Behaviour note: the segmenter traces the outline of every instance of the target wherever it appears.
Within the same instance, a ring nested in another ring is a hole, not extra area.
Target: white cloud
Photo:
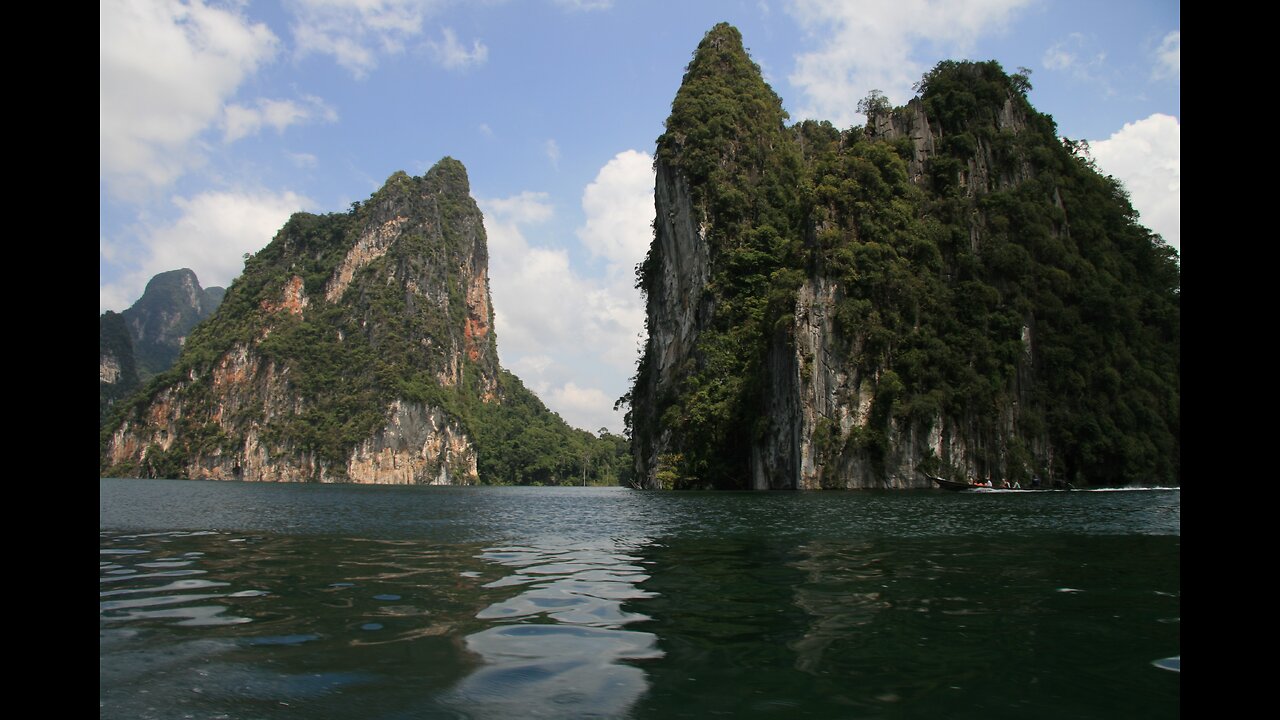
[[[546,355],[523,355],[508,366],[513,371],[522,378],[522,381],[528,378],[539,377],[552,365],[552,359]]]
[[[653,157],[646,153],[629,149],[616,155],[599,171],[595,179],[584,189],[582,203],[586,223],[577,229],[577,236],[593,257],[603,258],[606,263],[604,276],[600,281],[598,331],[603,341],[600,345],[599,358],[606,370],[614,375],[608,390],[616,390],[614,398],[626,392],[637,354],[637,336],[643,333],[645,312],[641,295],[635,287],[634,267],[644,259],[652,240],[652,225],[655,214]],[[609,425],[616,432],[620,431],[620,422]]]
[[[1156,66],[1153,72],[1153,79],[1162,79],[1171,78],[1176,81],[1180,80],[1180,31],[1173,31],[1165,36],[1156,52]]]
[[[616,425],[612,407],[616,398],[607,396],[601,389],[580,387],[570,380],[564,385],[551,390],[545,402],[571,424],[594,433],[601,427],[608,427]],[[610,427],[611,431],[617,432],[617,427]]]
[[[446,4],[448,0],[292,0],[290,4],[296,19],[292,26],[298,57],[314,54],[331,55],[337,63],[358,78],[364,77],[377,66],[380,55],[395,55],[404,52],[407,43],[422,34],[425,20]]]
[[[263,126],[273,127],[279,133],[289,126],[317,119],[332,122],[337,119],[337,113],[319,98],[314,96],[306,96],[302,102],[261,98],[257,100],[255,108],[233,103],[227,106],[223,117],[224,142],[231,142],[247,136],[257,134]]]
[[[555,139],[548,139],[544,144],[544,152],[552,164],[552,166],[558,169],[558,164],[561,154],[558,144]]]
[[[1091,153],[1100,169],[1122,181],[1143,224],[1161,235],[1168,245],[1180,249],[1180,126],[1177,118],[1159,113],[1128,124],[1105,140],[1090,141]]]
[[[274,56],[279,40],[265,25],[252,23],[235,7],[212,6],[200,0],[100,0],[100,173],[107,190],[113,197],[138,200],[175,180],[203,159],[196,142],[199,135],[222,117],[224,105],[246,78]]]
[[[487,123],[481,123],[478,127],[479,132],[486,137],[493,137],[493,131]]]
[[[481,65],[486,62],[489,49],[478,40],[473,41],[470,51],[459,42],[452,28],[443,28],[441,41],[430,41],[428,44],[439,63],[444,67],[451,70],[463,68],[474,65]]]
[[[319,161],[318,157],[313,154],[301,152],[295,153],[286,151],[286,157],[297,167],[301,169],[313,169],[318,167]]]
[[[651,224],[654,218],[654,183],[653,158],[645,152],[630,150],[618,154],[601,169],[595,179],[584,191],[582,203],[587,223],[576,232],[593,257],[603,257],[613,266],[630,274],[634,265],[642,260],[652,240]]]
[[[613,4],[613,0],[555,0],[555,3],[566,10],[575,11],[583,11],[606,10],[611,8]]]
[[[546,193],[525,192],[509,198],[481,201],[489,243],[491,288],[501,360],[569,423],[593,432],[603,426],[620,433],[622,416],[611,409],[615,399],[627,391],[637,352],[637,335],[643,330],[644,310],[639,292],[634,287],[632,269],[647,252],[653,217],[653,176],[651,156],[630,149],[613,157],[584,190],[582,204],[586,219],[576,234],[593,257],[604,259],[604,272],[593,277],[573,267],[567,249],[541,246],[525,236],[540,231],[555,215]]]
[[[495,215],[502,223],[512,226],[542,222],[552,219],[555,210],[549,201],[549,195],[544,192],[525,191],[518,195],[507,198],[479,201],[485,213]],[[494,242],[491,237],[490,244]]]
[[[477,201],[483,211],[490,256],[490,273],[496,328],[504,359],[540,354],[541,338],[553,344],[567,333],[565,300],[558,291],[565,281],[572,282],[567,253],[561,249],[551,249],[532,246],[523,235],[528,226],[543,223],[551,219],[555,211],[547,200],[547,193],[526,192],[514,197]]]
[[[1042,63],[1047,69],[1056,70],[1064,70],[1069,68],[1077,63],[1076,55],[1068,46],[1068,41],[1060,41],[1046,50],[1042,58]],[[1073,37],[1078,37],[1078,34],[1073,34]]]
[[[226,286],[243,270],[243,253],[254,252],[267,245],[291,214],[312,205],[311,200],[290,191],[280,193],[206,192],[190,197],[174,197],[172,201],[180,211],[179,217],[171,223],[154,225],[143,221],[137,229],[137,248],[123,248],[120,241],[106,243],[107,248],[100,250],[101,259],[132,257],[136,259],[114,283],[100,286],[101,309],[123,310],[139,298],[147,281],[159,272],[185,267],[193,269],[203,286]]]
[[[1080,33],[1072,33],[1066,38],[1056,43],[1045,51],[1041,61],[1047,70],[1069,71],[1075,76],[1081,79],[1093,79],[1104,63],[1106,58],[1105,52],[1098,50],[1096,41]]]
[[[917,43],[927,43],[942,54],[964,54],[979,35],[1001,31],[1016,11],[1032,0],[897,0],[893,2],[859,3],[836,0],[793,0],[790,12],[811,37],[823,38],[820,50],[796,56],[796,68],[788,79],[805,94],[804,105],[795,114],[798,118],[828,119],[838,126],[849,126],[862,119],[855,106],[871,89],[880,89],[894,104],[901,104],[912,96],[911,86],[930,68],[911,58]]]

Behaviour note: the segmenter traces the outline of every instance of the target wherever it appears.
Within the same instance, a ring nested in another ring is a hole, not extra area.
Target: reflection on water
[[[314,717],[394,717],[402,713],[481,718],[623,716],[649,686],[644,671],[635,663],[662,658],[656,635],[630,628],[650,619],[627,605],[650,598],[641,542],[483,547],[427,543],[177,532],[140,535],[101,533],[100,614],[102,717],[166,717],[176,709],[238,717],[276,714],[301,708]],[[216,638],[189,633],[217,627]]]
[[[163,556],[159,552],[145,549],[112,547],[101,549],[101,556],[111,559],[100,561],[100,579],[103,589],[100,593],[100,618],[104,625],[128,621],[163,620],[186,626],[224,625],[250,622],[249,618],[226,614],[228,607],[221,604],[209,604],[204,601],[243,595],[236,593],[194,592],[230,586],[228,582],[194,577],[208,574],[198,566],[205,553],[195,551]],[[134,536],[129,539],[140,541],[156,538],[161,542],[176,539],[203,536],[211,533],[163,533]]]
[[[797,655],[795,667],[806,672],[819,672],[824,666],[824,656],[828,648],[844,639],[858,634],[857,629],[872,624],[877,612],[891,607],[885,591],[891,579],[886,575],[885,553],[876,553],[869,542],[849,543],[834,543],[827,541],[815,541],[799,548],[800,557],[791,564],[803,573],[803,582],[795,587],[794,603],[813,618],[802,637],[788,644]]]
[[[1179,595],[1176,540],[1159,537],[972,536],[941,542],[922,538],[816,539],[796,545],[770,538],[741,537],[656,542],[647,553],[651,577],[644,586],[655,595],[639,607],[654,618],[645,628],[657,636],[665,658],[647,667],[652,690],[637,703],[634,717],[904,717],[989,718],[1168,717],[1178,715],[1177,674],[1153,671],[1151,661],[1177,652]]]
[[[302,712],[308,717],[326,718],[390,716],[417,708],[439,711],[432,699],[476,665],[457,637],[470,629],[485,598],[477,595],[476,546],[328,538],[279,537],[225,532],[127,534],[103,532],[100,539],[100,701],[102,718],[271,717]]]
[[[104,483],[100,559],[100,717],[105,718],[485,718],[926,717],[975,718],[1169,717],[1178,715],[1180,608],[1178,498],[1173,492],[960,496],[949,494],[662,494],[560,489],[282,488],[243,484],[123,482]],[[259,523],[284,516],[290,529],[267,533]],[[333,517],[341,520],[342,537],[323,531]],[[136,509],[167,513],[149,520]]]
[[[623,715],[649,687],[643,669],[619,662],[662,658],[654,634],[625,629],[628,624],[649,620],[646,615],[625,611],[623,602],[653,597],[638,585],[648,579],[640,564],[643,558],[616,547],[503,547],[486,550],[480,558],[515,570],[511,574],[484,585],[488,588],[525,588],[517,594],[494,603],[477,613],[477,618],[501,623],[465,637],[467,648],[482,657],[486,665],[464,679],[445,702],[478,717],[617,717]],[[626,549],[634,550],[640,544],[632,542]]]

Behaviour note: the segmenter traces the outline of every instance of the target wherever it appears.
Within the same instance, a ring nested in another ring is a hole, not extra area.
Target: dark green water
[[[634,492],[620,489],[321,486],[101,479],[100,484],[100,701],[102,718],[707,718],[1178,718],[1181,674],[1161,667],[1180,657],[1180,492],[1175,490],[1051,493],[848,492],[767,494]]]

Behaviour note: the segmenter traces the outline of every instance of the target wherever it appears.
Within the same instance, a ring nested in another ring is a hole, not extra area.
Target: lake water
[[[102,718],[959,718],[1171,718],[1180,716],[1180,490],[966,494],[945,492],[661,493],[609,488],[483,488],[304,485],[101,479],[100,484],[100,714]]]

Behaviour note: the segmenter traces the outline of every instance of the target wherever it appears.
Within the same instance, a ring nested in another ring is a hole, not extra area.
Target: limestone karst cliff
[[[586,458],[600,456],[596,437],[569,427],[499,365],[488,282],[488,250],[482,215],[471,196],[467,172],[459,161],[446,157],[419,178],[395,172],[380,190],[345,214],[294,214],[268,246],[247,260],[243,274],[232,283],[218,312],[191,332],[175,365],[133,396],[103,430],[101,472],[106,475],[224,479],[415,484],[470,484],[480,482],[586,481]],[[591,479],[601,481],[602,463],[592,462]]]
[[[140,377],[145,380],[168,369],[176,359],[187,336],[195,325],[215,313],[223,298],[226,289],[219,287],[202,288],[196,275],[191,269],[183,268],[157,274],[149,281],[141,298],[129,308],[121,313],[133,341]]]
[[[148,282],[142,297],[122,313],[104,312],[100,322],[100,423],[104,421],[116,402],[126,397],[136,390],[140,383],[169,368],[176,359],[188,334],[197,323],[212,314],[221,302],[226,289],[219,287],[202,288],[194,271],[185,268],[156,274]]]
[[[116,402],[136,391],[140,382],[134,351],[133,343],[123,317],[118,313],[107,311],[100,316],[100,424],[104,421]]]
[[[722,24],[710,30],[693,55],[656,151],[655,238],[637,279],[646,296],[648,337],[629,399],[636,486],[783,489],[928,486],[926,474],[1027,480],[1033,475],[1081,484],[1179,482],[1179,271],[1176,253],[1140,224],[1119,183],[1098,173],[1081,144],[1059,138],[1052,120],[1028,105],[1026,75],[1007,76],[997,63],[943,62],[921,80],[919,97],[897,109],[873,92],[863,101],[868,123],[845,130],[810,120],[788,127],[782,105],[745,52],[737,29]]]

